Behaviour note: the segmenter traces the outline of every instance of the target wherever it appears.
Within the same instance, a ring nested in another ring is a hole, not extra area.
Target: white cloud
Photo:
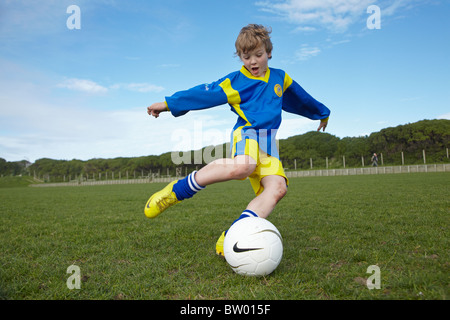
[[[450,111],[449,113],[443,114],[439,116],[438,115],[438,119],[445,119],[450,120]]]
[[[263,11],[279,15],[291,23],[298,24],[307,28],[309,32],[313,26],[320,26],[336,32],[346,31],[349,26],[360,18],[365,13],[368,6],[376,1],[372,0],[287,0],[280,2],[271,2],[267,1],[257,2],[256,4]]]
[[[1,120],[9,125],[3,127],[4,131],[0,135],[0,144],[1,156],[9,161],[20,160],[26,157],[32,161],[45,157],[56,159],[71,159],[112,158],[122,156],[141,156],[153,154],[160,154],[171,150],[172,145],[167,142],[171,132],[187,124],[193,120],[179,119],[169,119],[170,115],[165,114],[156,120],[147,115],[145,106],[113,111],[88,109],[69,103],[63,107],[50,102],[40,101],[38,97],[23,98],[8,102],[8,107],[15,108],[15,113],[11,112]]]
[[[302,48],[297,51],[295,55],[298,60],[302,61],[307,60],[312,57],[316,56],[321,52],[320,48],[316,47],[304,46]]]
[[[373,4],[378,5],[381,9],[382,16],[391,16],[397,13],[401,10],[407,10],[419,5],[424,5],[429,1],[409,0],[385,0],[381,1],[371,0],[284,0],[282,1],[260,1],[255,3],[260,10],[266,12],[280,16],[287,21],[300,26],[295,29],[297,31],[313,31],[319,28],[324,28],[334,32],[344,32],[352,25],[358,22],[364,21],[367,17],[367,8]]]
[[[296,28],[295,28],[294,32],[309,32],[316,31],[317,29],[317,28],[309,26],[300,26]]]
[[[394,15],[411,9],[417,6],[426,4],[429,1],[409,0],[300,0],[280,0],[278,1],[259,1],[255,3],[259,10],[279,17],[283,20],[293,25],[293,32],[297,32],[310,33],[322,30],[326,30],[333,34],[342,33],[347,32],[347,35],[352,36],[348,31],[349,28],[356,25],[359,30],[366,28],[368,16],[367,8],[374,4],[380,7],[382,18]],[[305,61],[320,54],[323,49],[328,49],[336,45],[342,44],[350,42],[350,39],[334,40],[327,38],[327,45],[304,45],[294,53],[297,61]]]
[[[277,134],[277,139],[285,139],[289,137],[305,133],[309,131],[316,130],[319,125],[319,121],[308,120],[307,118],[299,117],[289,119],[284,118],[280,127]]]
[[[133,98],[137,94],[130,93],[120,94],[128,104],[111,103],[114,90],[138,91],[142,92],[159,91],[165,88],[146,83],[119,84],[107,87],[91,80],[79,79],[66,79],[56,86],[54,78],[24,68],[20,66],[0,59],[0,69],[5,71],[0,78],[0,157],[10,161],[26,159],[33,161],[40,158],[65,159],[81,159],[127,157],[154,155],[172,151],[180,144],[179,139],[170,139],[173,132],[182,129],[190,133],[192,148],[229,141],[229,129],[234,123],[234,115],[225,108],[218,108],[212,111],[206,110],[201,113],[191,112],[182,117],[175,118],[168,111],[155,120],[147,114],[147,106],[140,103],[147,98]],[[64,92],[58,92],[58,87],[92,93],[108,91],[102,97],[71,95],[67,97]]]
[[[58,87],[78,91],[80,91],[92,94],[105,93],[109,90],[93,81],[84,79],[70,78],[72,79],[67,79],[62,82],[63,83],[58,84]]]
[[[228,140],[229,134],[221,128],[229,128],[233,123],[231,119],[229,123],[214,112],[210,114],[206,111],[201,114],[192,112],[182,117],[175,118],[168,112],[155,119],[147,114],[146,106],[132,106],[126,109],[115,110],[90,108],[85,106],[85,100],[71,99],[61,100],[51,96],[46,88],[48,84],[40,85],[15,81],[10,83],[0,80],[0,157],[10,161],[26,159],[34,161],[40,158],[65,159],[81,159],[127,157],[157,155],[174,150],[179,144],[179,138],[171,139],[171,135],[181,129],[190,134],[192,147],[200,147],[211,144],[223,143],[222,139]]]
[[[57,85],[57,87],[61,88],[65,88],[71,90],[79,91],[91,94],[102,94],[106,93],[111,89],[116,90],[123,89],[135,92],[146,93],[151,92],[158,93],[166,89],[163,87],[148,83],[140,83],[118,84],[113,84],[107,88],[95,82],[90,80],[84,79],[70,78],[72,79],[67,79]]]
[[[158,93],[164,90],[164,87],[159,86],[147,83],[133,83],[125,85],[122,86],[131,91],[142,92],[142,93],[151,92]]]
[[[385,15],[389,16],[393,15],[400,10],[405,8],[409,9],[416,5],[416,3],[421,2],[417,0],[393,0],[395,1],[390,1],[386,3],[386,5],[382,7],[382,14]],[[420,1],[423,2],[427,2],[425,1]]]

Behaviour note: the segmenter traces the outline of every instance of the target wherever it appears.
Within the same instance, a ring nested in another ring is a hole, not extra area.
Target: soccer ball
[[[265,219],[257,217],[248,217],[237,221],[231,226],[226,235],[224,241],[224,253],[226,261],[236,273],[249,276],[263,276],[268,275],[276,269],[281,261],[283,252],[283,247],[281,234],[278,230],[272,223]]]

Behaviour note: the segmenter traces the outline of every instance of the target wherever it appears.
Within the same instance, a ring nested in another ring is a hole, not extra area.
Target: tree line
[[[423,153],[425,149],[427,163],[442,163],[449,162],[448,155],[448,150],[450,139],[450,120],[424,120],[419,122],[382,129],[367,136],[339,138],[329,133],[310,132],[285,139],[279,140],[280,158],[286,169],[309,169],[312,160],[315,168],[338,168],[347,167],[362,167],[361,159],[365,157],[366,165],[370,165],[370,158],[373,153],[382,154],[384,165],[402,165],[402,153],[406,164],[423,164]],[[111,159],[69,160],[57,160],[46,158],[38,159],[32,164],[25,160],[14,162],[9,162],[0,157],[0,172],[1,176],[25,174],[41,178],[52,177],[52,181],[59,181],[73,179],[80,176],[96,179],[105,179],[129,177],[129,178],[153,175],[183,175],[206,164],[203,159],[202,164],[174,164],[171,157],[171,151],[163,154],[129,158],[121,157]],[[221,146],[225,156],[227,144]],[[195,151],[190,151],[193,160]]]
[[[361,157],[365,157],[367,166],[373,153],[382,154],[385,165],[402,165],[402,153],[404,164],[423,164],[423,151],[425,150],[427,163],[442,163],[449,162],[448,155],[448,150],[450,139],[450,120],[424,120],[417,122],[383,129],[368,136],[339,138],[332,135],[315,132],[310,132],[280,141],[280,156],[284,165],[292,168],[295,158],[298,168],[309,169],[310,159],[315,159],[315,166],[324,167],[327,157],[329,168],[340,168],[344,166],[343,158],[345,155],[345,166],[356,167],[362,166]]]

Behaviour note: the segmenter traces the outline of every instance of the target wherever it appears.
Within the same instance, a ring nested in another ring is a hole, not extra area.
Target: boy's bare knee
[[[277,200],[277,202],[281,200],[287,193],[287,186],[285,181],[283,181],[278,184],[277,185],[275,189],[275,196]]]
[[[241,155],[236,157],[233,161],[233,165],[230,171],[230,178],[233,179],[244,179],[251,175],[254,171],[256,168],[256,161],[252,158],[249,156],[245,155]]]
[[[243,179],[247,178],[250,174],[252,174],[256,167],[256,165],[254,164],[235,164],[231,170],[230,173],[230,178],[233,179]]]
[[[265,183],[264,188],[268,190],[267,191],[271,193],[275,201],[275,202],[279,202],[287,193],[287,186],[286,181],[283,177],[283,179],[271,179],[270,183]]]

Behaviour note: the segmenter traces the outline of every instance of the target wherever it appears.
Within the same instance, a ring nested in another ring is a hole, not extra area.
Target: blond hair
[[[250,24],[242,28],[237,38],[235,45],[236,50],[235,54],[241,57],[243,54],[253,50],[262,44],[264,45],[266,52],[270,55],[272,51],[273,47],[270,37],[271,29],[267,28],[262,25],[254,24]]]

